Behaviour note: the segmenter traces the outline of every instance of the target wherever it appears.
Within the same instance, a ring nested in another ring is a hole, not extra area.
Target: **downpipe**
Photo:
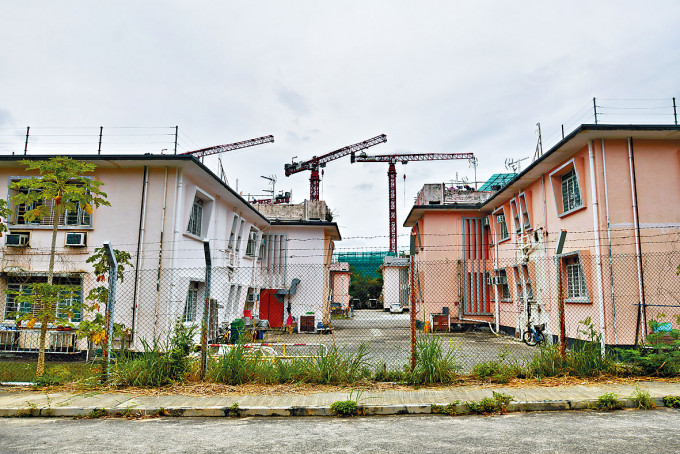
[[[606,340],[604,310],[604,301],[602,275],[601,250],[599,234],[599,219],[595,170],[593,146],[593,141],[589,139],[588,144],[590,175],[591,191],[593,218],[594,238],[596,250],[596,277],[598,304],[600,323],[600,338],[601,354],[604,359],[605,353],[605,344]]]

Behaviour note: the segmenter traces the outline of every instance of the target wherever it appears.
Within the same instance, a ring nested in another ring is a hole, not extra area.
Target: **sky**
[[[506,158],[530,163],[538,141],[537,126],[540,122],[545,151],[560,140],[562,124],[567,134],[581,123],[593,123],[593,97],[597,98],[600,123],[672,123],[672,97],[679,96],[680,52],[680,1],[663,1],[398,1],[266,1],[23,1],[0,0],[0,154],[23,153],[26,129],[30,125],[28,153],[90,154],[97,151],[99,127],[103,126],[102,153],[174,153],[174,126],[179,126],[178,153],[273,134],[276,142],[223,154],[221,159],[229,184],[244,194],[262,194],[269,184],[260,176],[277,176],[276,190],[292,190],[294,203],[309,198],[309,171],[285,178],[283,165],[293,159],[304,160],[386,133],[387,142],[366,150],[368,154],[470,152],[478,158],[477,181],[483,181],[496,172],[506,172]],[[344,239],[335,250],[389,249],[387,164],[378,163],[351,164],[348,157],[326,165],[320,194],[332,210]],[[474,182],[474,170],[467,161],[431,161],[397,166],[397,207],[400,248],[408,248],[408,229],[401,227],[421,186],[465,177]],[[216,156],[205,161],[218,174]]]

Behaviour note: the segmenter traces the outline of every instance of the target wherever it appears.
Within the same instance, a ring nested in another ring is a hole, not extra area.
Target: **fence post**
[[[560,353],[563,360],[566,358],[566,330],[565,313],[564,298],[562,284],[562,275],[561,271],[562,267],[562,259],[561,255],[563,251],[563,247],[566,240],[567,230],[562,229],[558,238],[555,253],[555,259],[557,275],[558,310],[560,334]]]
[[[205,378],[207,368],[208,348],[207,344],[210,309],[210,300],[211,280],[212,264],[210,250],[210,244],[208,239],[204,239],[203,243],[204,247],[205,263],[206,267],[205,274],[205,290],[204,313],[201,332],[201,371],[200,375],[201,379]]]
[[[409,313],[410,317],[410,333],[411,355],[411,371],[415,370],[416,364],[416,309],[415,286],[416,283],[415,278],[415,267],[414,254],[411,254],[410,258],[411,264],[411,281],[410,304],[410,309]]]
[[[110,376],[110,369],[113,340],[113,330],[114,310],[116,295],[117,269],[118,267],[117,261],[110,242],[106,240],[103,245],[109,266],[109,285],[106,312],[107,326],[106,331],[106,352],[107,360],[105,376],[105,379],[108,383]]]

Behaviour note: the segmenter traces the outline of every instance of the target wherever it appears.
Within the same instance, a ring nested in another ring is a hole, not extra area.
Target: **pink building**
[[[676,324],[672,316],[679,314],[680,286],[675,272],[680,260],[680,127],[652,125],[581,125],[497,192],[476,203],[430,203],[421,202],[412,208],[404,226],[412,227],[425,307],[434,312],[447,305],[457,307],[455,322],[491,323],[495,328],[519,335],[530,324],[545,323],[548,335],[559,336],[559,312],[563,301],[567,338],[578,338],[582,320],[589,318],[606,344],[629,345],[643,340],[650,331],[649,320],[660,320]]]

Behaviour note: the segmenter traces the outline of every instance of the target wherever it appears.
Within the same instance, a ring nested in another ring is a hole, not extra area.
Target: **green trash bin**
[[[244,323],[243,319],[237,319],[231,323],[230,328],[230,340],[229,338],[230,343],[234,344],[238,343],[241,338],[244,328]]]

